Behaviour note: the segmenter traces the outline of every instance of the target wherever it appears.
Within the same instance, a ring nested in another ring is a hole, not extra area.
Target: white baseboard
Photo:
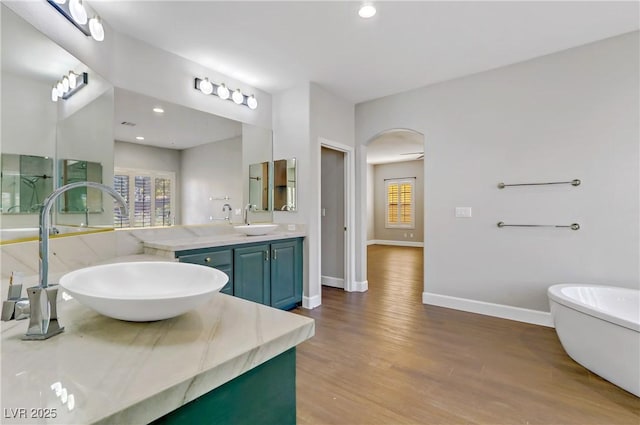
[[[320,306],[321,304],[321,298],[320,294],[315,296],[311,297],[302,296],[302,307],[308,309],[313,309]]]
[[[344,289],[345,287],[345,283],[343,278],[338,278],[327,276],[321,276],[321,284],[327,286]]]
[[[353,286],[352,284],[351,292],[366,292],[368,289],[368,281],[366,280],[364,281],[354,281]]]
[[[499,304],[449,296],[423,292],[422,299],[423,304],[427,304],[491,316],[543,326],[554,328],[552,313]]]
[[[367,241],[367,245],[384,245],[395,246],[416,247],[424,247],[424,243],[422,242],[403,241],[383,240],[371,240]]]

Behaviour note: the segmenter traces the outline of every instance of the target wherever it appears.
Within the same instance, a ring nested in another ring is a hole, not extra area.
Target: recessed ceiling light
[[[157,113],[164,113],[164,109],[163,109],[159,107],[155,107],[154,109],[153,107],[153,111]]]
[[[142,136],[136,136],[136,139],[139,140],[144,140],[144,137]]]
[[[369,18],[373,17],[376,13],[376,8],[371,4],[366,3],[368,4],[363,4],[360,8],[358,12],[359,16],[363,18]]]

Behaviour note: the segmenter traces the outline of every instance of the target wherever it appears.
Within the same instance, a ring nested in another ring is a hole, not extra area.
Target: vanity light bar
[[[90,36],[97,41],[104,41],[104,28],[101,19],[96,15],[89,19],[83,0],[46,0],[53,7],[86,36]]]
[[[60,98],[66,100],[88,84],[88,73],[84,72],[80,74],[77,74],[71,71],[53,86],[51,94],[51,100],[55,102]]]
[[[229,100],[239,105],[244,105],[253,110],[257,108],[258,104],[257,100],[254,95],[247,95],[242,93],[240,89],[231,90],[223,83],[217,83],[211,82],[208,78],[202,79],[196,77],[194,81],[194,88],[204,94],[217,96],[224,100]]]

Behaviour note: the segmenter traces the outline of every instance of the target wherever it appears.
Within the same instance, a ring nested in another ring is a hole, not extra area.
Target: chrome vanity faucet
[[[51,229],[51,209],[58,197],[66,191],[80,187],[89,187],[99,189],[113,196],[123,207],[125,216],[129,214],[125,199],[111,187],[99,183],[86,181],[68,184],[53,191],[44,201],[40,211],[39,230],[39,285],[27,289],[30,306],[30,320],[27,332],[22,338],[26,340],[43,340],[62,332],[65,327],[61,327],[57,319],[57,292],[59,288],[55,285],[49,286],[48,282],[49,236]]]
[[[253,211],[255,209],[255,205],[249,204],[247,204],[244,209],[243,219],[244,223],[244,224],[248,225],[250,224],[249,215],[249,211]]]
[[[227,214],[225,218],[225,221],[229,221],[227,222],[231,223],[231,214],[232,208],[230,204],[229,203],[225,203],[222,208],[222,211],[225,212],[226,210]]]

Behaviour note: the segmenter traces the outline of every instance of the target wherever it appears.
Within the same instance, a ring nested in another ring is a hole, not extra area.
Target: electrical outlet
[[[240,208],[236,208],[238,209],[235,209],[235,215],[238,216],[242,214],[242,210]]]
[[[410,233],[409,236],[411,238],[415,237],[414,236],[413,233]]]
[[[289,231],[295,231],[296,229],[296,225],[294,224],[288,224],[287,228],[288,228]]]
[[[403,238],[407,238],[407,233],[405,232],[403,236],[405,237]]]

